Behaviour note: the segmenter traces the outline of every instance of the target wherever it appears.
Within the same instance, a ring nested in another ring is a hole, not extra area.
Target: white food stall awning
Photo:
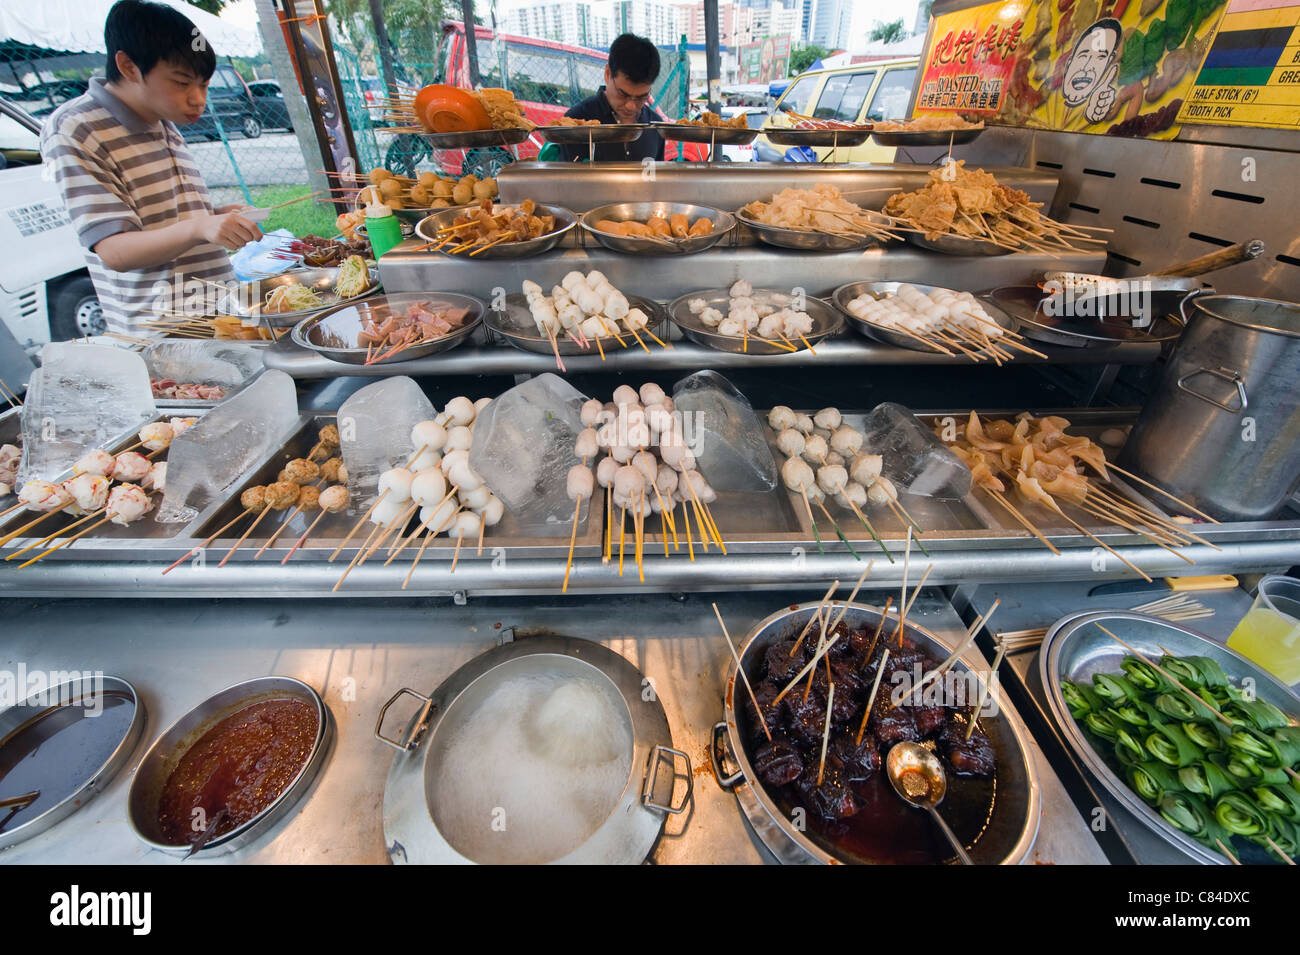
[[[115,0],[0,0],[0,40],[9,40],[51,50],[75,52],[105,53],[103,35],[105,19]],[[181,0],[159,0],[186,15],[207,39],[218,56],[255,56],[262,51],[262,41],[258,30],[235,25]]]

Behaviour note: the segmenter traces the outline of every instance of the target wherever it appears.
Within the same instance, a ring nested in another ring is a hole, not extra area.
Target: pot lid
[[[131,683],[116,677],[87,673],[84,678],[62,683],[31,694],[0,713],[0,800],[8,804],[0,808],[0,850],[47,830],[82,807],[96,793],[103,789],[126,764],[145,727],[145,709]]]
[[[690,764],[686,755],[671,748],[671,733],[660,701],[644,691],[643,675],[619,654],[591,641],[544,635],[503,644],[462,666],[429,697],[405,688],[384,709],[406,694],[425,702],[399,741],[383,736],[383,712],[377,736],[400,750],[393,760],[385,790],[384,825],[389,854],[394,862],[509,864],[565,863],[610,864],[642,862],[656,841],[667,814],[683,811],[690,798]]]

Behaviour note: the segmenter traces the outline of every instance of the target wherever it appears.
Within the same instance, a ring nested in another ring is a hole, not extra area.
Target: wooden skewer
[[[383,544],[391,534],[405,527],[411,516],[419,508],[419,504],[413,501],[387,523],[383,525],[381,532],[377,538],[361,557],[358,566],[364,564]]]
[[[276,541],[296,515],[302,511],[303,505],[299,502],[286,518],[276,529],[259,550],[254,554],[254,560],[259,559],[263,552],[274,545]]]
[[[736,664],[738,673],[742,679],[768,741],[772,742],[772,737],[762,710],[731,638],[715,601],[712,605],[722,630],[729,649]]]
[[[230,549],[218,564],[219,568],[224,566],[232,556],[244,542],[255,528],[271,509],[269,506],[264,506],[258,514],[256,518],[252,521],[244,533]]]
[[[102,512],[102,509],[86,515],[74,522],[61,528],[42,538],[5,557],[7,562],[39,546],[43,546],[56,537],[69,531]]]
[[[612,506],[611,502],[612,486],[607,485],[605,489],[604,530],[604,543],[601,563],[606,564],[610,562],[612,555]]]
[[[620,512],[619,547],[618,576],[622,578],[624,563],[624,550],[626,523],[626,505],[622,505]]]
[[[685,501],[682,502],[684,529],[684,535],[687,542],[689,558],[691,562],[695,561],[692,533],[690,525],[689,510]]]
[[[1163,489],[1120,467],[1112,462],[1107,461],[1107,467],[1147,487],[1160,493],[1200,517],[1218,525],[1219,521],[1199,510],[1180,498]]]
[[[1000,645],[990,668],[989,679],[981,682],[981,687],[976,706],[970,717],[964,740],[969,741],[972,735],[979,715],[988,696],[991,681],[995,679],[999,668],[1005,656],[1007,648]]]
[[[76,534],[62,539],[58,543],[18,566],[18,571],[38,561],[45,556],[71,543],[106,523],[111,519],[104,517]],[[103,510],[95,513],[103,513]]]
[[[645,501],[645,490],[643,484],[639,493],[640,498],[635,516],[636,548],[636,560],[639,582],[644,583],[644,565],[643,561],[644,547],[644,523]]]
[[[822,500],[817,501],[819,508],[831,523],[837,535],[849,551],[857,560],[861,560],[860,556],[847,538],[838,524],[825,506]]]
[[[1042,533],[1034,524],[1017,509],[1011,503],[1002,493],[981,485],[981,489],[1011,513],[1015,518],[1050,550],[1059,557],[1060,552]]]
[[[828,685],[826,716],[816,785],[821,786],[823,782],[825,762],[831,724],[831,717],[835,686],[833,682]]]
[[[1196,702],[1202,704],[1224,723],[1230,727],[1233,725],[1231,721],[1212,705],[1188,688],[1168,671],[1156,663],[1149,660],[1132,646],[1101,624],[1094,621],[1094,625],[1105,633],[1136,657],[1146,663],[1180,689]]]
[[[328,559],[332,563],[346,545],[349,540],[354,536],[378,505],[386,496],[389,492],[385,489],[376,499],[359,519]]]
[[[162,571],[163,575],[167,574],[197,552],[206,548],[218,537],[236,523],[254,512],[252,508],[246,509],[200,544],[193,548]]]
[[[27,506],[24,502],[19,502],[6,509],[0,513],[0,519],[2,519],[10,514]]]
[[[459,555],[463,541],[463,530],[457,534],[457,539],[454,551],[452,564],[449,572],[454,574],[458,563]]]
[[[562,588],[562,593],[567,593],[567,585],[572,565],[573,553],[576,541],[577,521],[579,516],[582,500],[581,493],[575,499],[575,507],[572,522],[571,540],[568,552]]]
[[[901,639],[903,620],[903,609],[906,605],[907,597],[907,582],[910,569],[910,551],[912,540],[912,532],[909,526],[907,532],[899,599],[900,617],[895,633],[896,637]]]
[[[426,531],[424,537],[413,561],[411,567],[402,584],[402,589],[405,590],[409,584],[426,548],[436,535],[434,532]]]
[[[808,518],[813,530],[819,552],[823,554],[825,553],[816,521],[812,511],[805,487],[801,484],[799,488],[806,510]]]
[[[1233,865],[1241,865],[1240,861],[1237,858],[1224,844],[1222,840],[1216,838],[1216,843],[1223,854],[1231,861]]]
[[[332,589],[332,592],[337,592],[353,569],[362,558],[375,536],[380,532],[382,525],[376,524],[367,536],[360,547],[354,555],[343,573]]]
[[[56,514],[62,513],[62,508],[58,508],[43,513],[38,517],[19,528],[3,536],[0,540],[0,546],[4,545],[15,538],[21,536],[27,531],[41,522]]]
[[[820,660],[821,656],[828,652],[839,640],[840,636],[832,636],[829,640],[819,640],[819,647],[812,658],[795,676],[783,690],[773,699],[772,704],[774,706],[802,681],[803,677],[809,673]]]
[[[285,565],[295,552],[302,546],[316,526],[324,517],[328,512],[322,508],[320,512],[286,554],[280,563]]]
[[[914,697],[932,682],[940,677],[949,669],[974,641],[979,631],[998,608],[1001,602],[999,597],[994,602],[986,613],[977,618],[968,629],[964,637],[946,659],[927,674],[923,678],[912,690],[908,692],[907,697]]]
[[[840,582],[837,578],[832,583],[815,609],[813,614],[797,638],[788,655],[792,657],[798,650],[812,625],[820,619],[835,590],[839,587]]]
[[[926,580],[936,565],[932,561],[914,588],[911,596],[901,610],[896,630],[896,641],[901,647],[906,617],[922,589]]]
[[[855,746],[860,745],[866,729],[887,661],[891,651],[887,646],[883,652],[866,706],[855,741]],[[879,635],[879,627],[876,634]]]

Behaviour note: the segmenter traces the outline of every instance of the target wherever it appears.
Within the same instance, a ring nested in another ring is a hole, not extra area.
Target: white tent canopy
[[[94,53],[106,53],[103,39],[104,23],[115,0],[0,0],[0,40],[9,40],[53,50]],[[159,0],[181,12],[193,22],[218,56],[255,56],[263,50],[260,32],[230,23],[180,0]]]

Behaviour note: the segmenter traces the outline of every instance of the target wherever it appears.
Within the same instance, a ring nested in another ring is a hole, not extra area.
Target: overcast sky
[[[902,16],[905,28],[910,32],[916,15],[917,0],[853,0],[853,14],[851,33],[856,45],[865,42],[865,35],[875,21],[889,22]],[[224,9],[221,16],[241,25],[256,27],[257,15],[253,0],[236,0]],[[533,0],[498,0],[498,14],[503,13],[514,7],[537,1]],[[479,11],[489,8],[488,0],[476,0]]]

